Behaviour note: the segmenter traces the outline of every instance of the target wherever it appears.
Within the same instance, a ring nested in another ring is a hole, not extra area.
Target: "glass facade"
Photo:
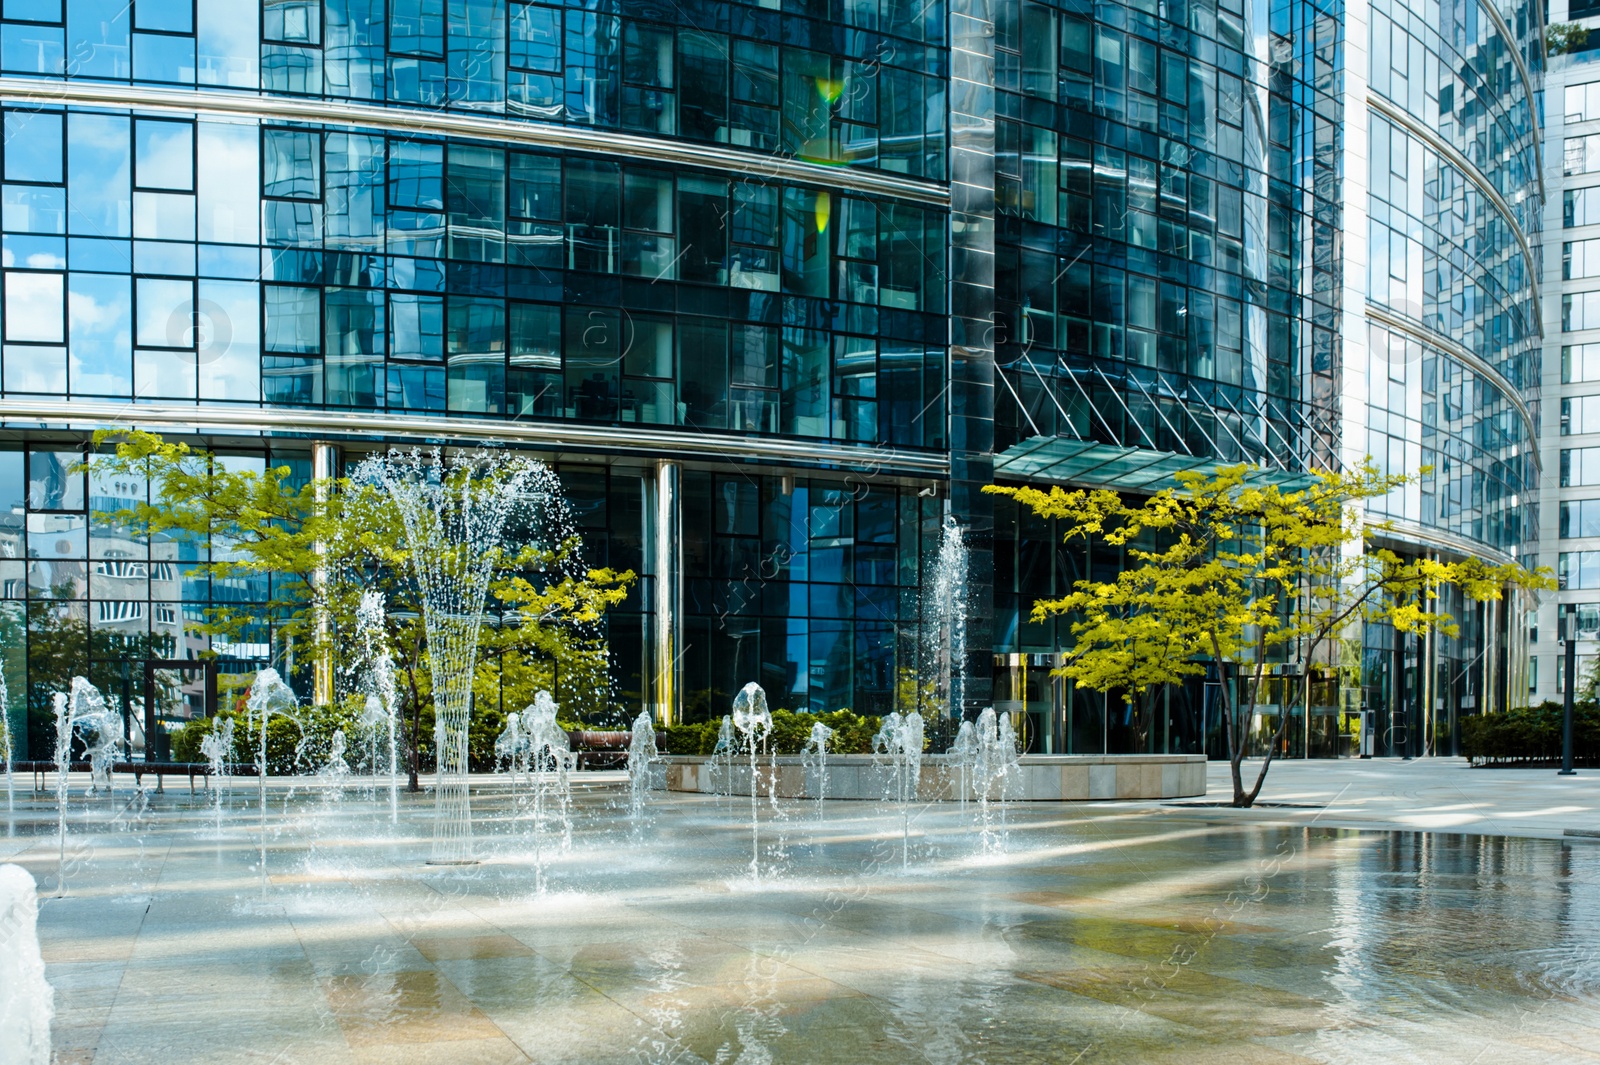
[[[1538,12],[1480,7],[1369,8],[1371,106],[1346,65],[1347,10],[1336,0],[1113,2],[814,0],[674,4],[402,0],[31,0],[0,11],[0,335],[0,487],[15,499],[5,524],[6,682],[38,710],[73,670],[105,678],[210,650],[245,664],[291,656],[265,620],[258,640],[211,648],[184,626],[211,605],[263,601],[262,587],[214,587],[186,574],[198,548],[104,530],[115,501],[147,490],[66,475],[93,427],[133,424],[195,438],[232,462],[309,464],[314,442],[358,454],[394,441],[492,440],[551,458],[567,483],[596,563],[636,569],[642,582],[610,619],[617,708],[694,716],[717,712],[745,680],[760,680],[784,707],[882,712],[914,699],[925,656],[920,591],[946,514],[973,531],[972,700],[1027,711],[1030,743],[1048,750],[1205,749],[1215,711],[1204,684],[1169,694],[1163,721],[1132,721],[1110,702],[1050,683],[1045,665],[1071,634],[1026,621],[1031,603],[1119,560],[1096,548],[1068,551],[1028,517],[975,492],[992,479],[1153,488],[1137,471],[1247,460],[1288,476],[1370,452],[1384,468],[1434,470],[1382,513],[1449,538],[1450,549],[1517,555],[1536,533],[1534,424],[1539,371]],[[1371,154],[1370,178],[1353,212],[1350,153]],[[1575,278],[1600,261],[1582,242],[1563,253]],[[1347,310],[1352,286],[1377,310],[1353,332]],[[664,508],[684,533],[661,544]],[[1371,254],[1351,263],[1352,225]],[[1042,472],[1039,454],[1071,458]]]

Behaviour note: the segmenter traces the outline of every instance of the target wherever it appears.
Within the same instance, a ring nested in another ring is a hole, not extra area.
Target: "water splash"
[[[220,836],[222,828],[224,806],[223,777],[232,759],[235,730],[235,724],[232,719],[213,718],[212,730],[202,738],[200,747],[201,753],[208,763],[208,774],[212,781],[213,790],[212,799],[215,821],[215,829]]]
[[[0,950],[0,1060],[10,1065],[49,1065],[51,1058],[51,1023],[54,1012],[54,991],[47,979],[38,936],[38,902],[35,882],[30,874],[17,865],[0,865],[0,926],[5,932],[4,950]]]
[[[759,800],[760,784],[758,757],[762,743],[772,730],[773,722],[764,691],[759,684],[752,682],[746,684],[735,697],[732,706],[732,716],[734,727],[742,737],[749,754],[750,778],[750,816],[752,839],[752,855],[750,873],[752,880],[760,880],[759,825]],[[776,780],[769,782],[769,787],[775,792]]]
[[[905,713],[892,712],[884,718],[880,730],[873,738],[873,751],[889,769],[885,784],[885,801],[897,803],[901,814],[902,830],[902,869],[909,867],[909,826],[912,806],[917,800],[925,738],[923,718],[917,711]]]
[[[953,515],[945,515],[938,550],[932,565],[932,580],[923,595],[924,628],[923,632],[924,682],[935,710],[952,718],[963,717],[967,655],[967,619],[970,613],[968,586],[970,555],[962,528]]]
[[[269,770],[268,751],[268,725],[272,717],[281,717],[294,722],[302,733],[297,750],[297,757],[305,742],[304,729],[298,714],[298,698],[274,668],[260,670],[253,682],[246,703],[247,725],[252,731],[258,729],[260,737],[255,767],[258,781],[258,840],[261,893],[265,896],[267,884],[266,850],[267,810],[266,782]]]
[[[1020,747],[1010,713],[998,713],[992,708],[985,708],[975,724],[976,753],[973,775],[973,786],[979,805],[981,842],[984,850],[992,852],[1004,848],[1007,835],[1006,813],[1008,801],[1020,780]]]
[[[317,774],[323,786],[323,799],[328,802],[339,802],[343,798],[345,787],[352,774],[351,768],[346,758],[347,742],[343,729],[336,729],[330,740],[329,756],[325,764],[319,769]]]
[[[827,761],[828,747],[835,730],[820,722],[813,724],[808,740],[802,752],[802,764],[808,791],[815,795],[817,817],[819,821],[823,820],[827,783]]]
[[[0,667],[0,749],[5,761],[5,781],[8,813],[14,813],[14,744],[10,725],[9,710],[9,693],[4,674],[4,669]]]
[[[489,583],[503,556],[503,541],[514,512],[525,509],[531,518],[547,501],[560,499],[559,481],[547,466],[529,458],[481,451],[458,453],[446,458],[439,449],[402,451],[394,449],[384,456],[373,456],[357,466],[353,481],[381,486],[398,507],[406,533],[409,562],[417,586],[426,634],[436,721],[435,829],[430,864],[469,864],[474,862],[468,775],[468,731],[480,633]]]
[[[630,818],[634,835],[641,835],[646,823],[649,806],[649,793],[658,752],[653,724],[649,711],[642,711],[633,722],[629,749],[628,764],[630,783]]]
[[[102,779],[110,791],[111,765],[123,739],[121,717],[108,708],[102,695],[85,677],[72,677],[70,693],[56,692],[53,699],[55,712],[58,825],[58,897],[66,895],[66,820],[73,739],[80,729],[94,736],[95,743],[86,745],[91,767],[92,789],[97,789]]]
[[[366,671],[365,681],[368,692],[365,721],[368,725],[371,744],[375,747],[382,733],[386,731],[388,763],[387,767],[391,823],[398,822],[398,731],[397,726],[398,698],[393,659],[388,645],[385,623],[386,614],[383,594],[375,590],[366,590],[362,595],[357,612],[357,625]],[[372,757],[371,771],[376,779],[378,770],[376,759]]]
[[[708,783],[713,793],[726,797],[731,808],[732,802],[732,765],[738,746],[738,738],[735,732],[732,717],[725,715],[721,721],[715,746],[707,764]]]
[[[514,791],[519,785],[521,776],[527,771],[529,759],[529,743],[522,730],[522,714],[513,712],[507,715],[506,723],[495,743],[496,772],[509,773]]]
[[[978,741],[972,721],[961,721],[955,740],[947,752],[946,765],[955,769],[956,779],[953,785],[959,808],[964,809],[972,788],[978,753]]]
[[[534,703],[521,713],[521,729],[527,753],[533,802],[532,830],[534,849],[536,893],[545,893],[544,842],[549,824],[554,830],[556,846],[563,852],[571,850],[573,830],[571,776],[576,767],[576,754],[571,750],[569,737],[557,722],[558,705],[548,691],[536,692]]]

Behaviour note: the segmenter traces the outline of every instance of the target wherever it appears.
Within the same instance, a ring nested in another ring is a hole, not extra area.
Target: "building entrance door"
[[[217,668],[215,662],[208,660],[145,660],[144,681],[144,761],[149,762],[171,761],[170,732],[197,718],[215,715],[217,708]]]

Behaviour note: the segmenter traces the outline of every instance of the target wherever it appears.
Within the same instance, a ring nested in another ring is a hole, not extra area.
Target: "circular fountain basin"
[[[1024,801],[1069,801],[1159,799],[1200,796],[1206,793],[1206,757],[1202,755],[1151,754],[1147,755],[1023,755],[1019,760],[1016,778],[1007,785],[1006,799]],[[747,758],[735,755],[730,773],[720,761],[713,767],[711,756],[663,756],[665,788],[671,791],[747,795],[751,780]],[[826,786],[820,789],[826,799],[881,801],[888,765],[871,755],[829,755],[826,761]],[[775,790],[780,798],[817,798],[818,773],[800,755],[762,758],[757,768],[758,788],[763,796]],[[923,759],[917,797],[921,800],[957,800],[961,798],[961,768],[946,756],[930,754]]]

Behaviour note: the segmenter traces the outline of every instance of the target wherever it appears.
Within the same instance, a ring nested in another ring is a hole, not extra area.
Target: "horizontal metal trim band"
[[[1369,107],[1401,126],[1444,156],[1493,203],[1517,239],[1527,263],[1534,309],[1534,319],[1541,337],[1543,333],[1542,303],[1539,291],[1539,270],[1530,245],[1509,204],[1493,186],[1475,164],[1433,131],[1383,97],[1369,92],[1368,99]],[[1541,202],[1544,194],[1541,187]]]
[[[635,454],[676,459],[709,458],[824,466],[871,475],[903,475],[942,478],[949,475],[949,457],[878,447],[850,446],[832,442],[738,436],[689,430],[675,432],[641,425],[597,426],[350,411],[330,411],[101,401],[0,399],[0,423],[10,430],[30,428],[157,428],[202,433],[300,433],[330,438],[359,437],[516,444],[544,450]]]
[[[1517,564],[1527,566],[1512,555],[1457,534],[1430,528],[1417,523],[1399,519],[1366,521],[1366,527],[1381,537],[1433,548],[1464,557],[1473,557],[1496,564]]]
[[[1506,396],[1519,413],[1524,423],[1530,448],[1537,467],[1542,472],[1543,468],[1537,444],[1539,438],[1531,411],[1522,396],[1500,372],[1464,346],[1408,318],[1369,301],[1366,306],[1367,317],[1378,323],[1406,334],[1419,342],[1445,352],[1488,380]]]
[[[17,102],[247,117],[269,122],[293,121],[475,139],[699,167],[942,206],[949,205],[949,190],[941,185],[877,172],[810,162],[722,146],[525,120],[297,97],[41,79],[0,77],[0,99]]]

